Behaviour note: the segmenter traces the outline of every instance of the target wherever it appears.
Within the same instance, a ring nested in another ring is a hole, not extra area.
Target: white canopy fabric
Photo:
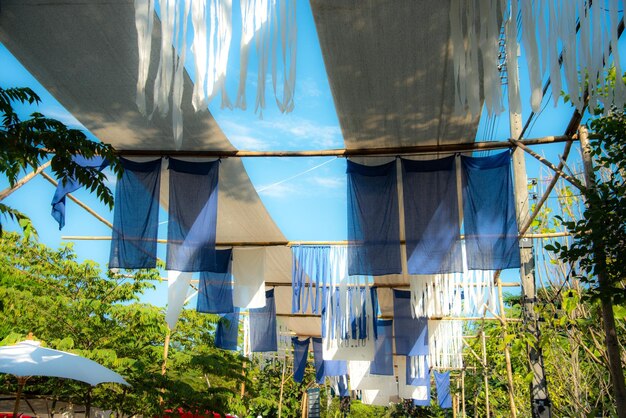
[[[473,142],[479,118],[454,115],[454,93],[449,22],[450,0],[419,2],[412,0],[310,0],[329,79],[346,146],[352,149]],[[112,144],[117,150],[174,150],[170,117],[146,119],[135,104],[138,58],[133,0],[56,1],[52,0],[3,0],[0,15],[0,40],[42,84],[88,129],[103,142]],[[252,185],[240,159],[230,158],[222,161],[220,172],[217,242],[258,242],[285,241],[285,237],[268,214]],[[183,99],[184,137],[181,150],[234,150],[232,146],[208,111],[195,113],[191,105],[191,81],[187,76]],[[268,247],[265,273],[272,282],[291,283],[291,253],[289,247]],[[289,317],[286,322],[292,331],[301,335],[320,335],[320,318],[307,315],[299,318]],[[291,314],[291,287],[276,287],[277,314]],[[384,315],[393,313],[389,288],[379,297]],[[409,283],[405,277],[382,277],[375,282]],[[160,43],[158,21],[154,21],[153,46]],[[158,56],[152,53],[151,71],[156,71]]]
[[[67,352],[41,347],[39,342],[26,340],[11,346],[0,347],[0,372],[14,375],[19,377],[38,376],[46,376],[66,378],[82,381],[94,386],[100,383],[111,382],[128,385],[122,376],[92,360]]]

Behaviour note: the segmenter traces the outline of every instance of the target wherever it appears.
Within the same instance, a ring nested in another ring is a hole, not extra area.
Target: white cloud
[[[296,187],[292,184],[286,183],[279,183],[281,184],[276,184],[265,186],[260,187],[258,190],[259,195],[266,197],[279,198],[292,197],[297,194],[298,194],[302,191]]]
[[[307,148],[329,148],[336,147],[338,148],[343,146],[342,135],[339,127],[330,125],[322,125],[312,120],[286,115],[285,117],[269,122],[264,123],[268,130],[278,132],[286,136],[286,142],[299,148],[303,148],[303,143],[307,144]]]
[[[328,189],[337,190],[337,189],[344,190],[346,185],[345,177],[314,177],[309,180],[314,184],[319,187]]]

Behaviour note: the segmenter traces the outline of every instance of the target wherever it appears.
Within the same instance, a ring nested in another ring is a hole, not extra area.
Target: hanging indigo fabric
[[[234,311],[233,302],[233,290],[231,270],[230,266],[231,264],[232,249],[216,250],[216,262],[215,267],[212,272],[201,272],[200,275],[197,300],[197,311],[207,313],[230,313]]]
[[[215,336],[215,347],[227,350],[236,351],[238,342],[239,318],[239,311],[237,308],[235,312],[222,315],[219,319]]]
[[[435,370],[434,374],[437,392],[437,396],[438,404],[440,408],[448,409],[452,408],[452,400],[450,394],[450,373],[449,371],[441,373],[436,371]]]
[[[70,178],[66,183],[59,182],[52,200],[52,209],[51,214],[56,221],[59,223],[59,231],[65,226],[65,199],[66,195],[75,191],[82,187],[81,183],[74,178]],[[97,171],[101,171],[109,165],[108,161],[103,157],[96,155],[90,158],[86,158],[81,155],[72,156],[73,162],[87,169]]]
[[[340,360],[324,360],[323,355],[323,343],[321,338],[313,337],[313,342],[314,360],[316,372],[316,381],[319,385],[324,382],[324,377],[329,376],[341,376],[347,374],[347,365],[346,361]]]
[[[275,352],[278,350],[277,343],[277,333],[276,312],[274,294],[274,289],[270,289],[265,292],[265,297],[266,303],[264,307],[251,309],[249,310],[250,326],[250,345],[251,352]]]
[[[166,269],[192,272],[199,271],[211,271],[215,263],[215,248],[218,190],[219,161],[205,162],[189,162],[169,158],[169,211],[168,236]]]
[[[294,353],[293,362],[293,371],[294,382],[301,383],[303,379],[307,363],[308,354],[310,338],[306,338],[305,340],[299,340],[298,337],[292,337],[292,341]]]
[[[312,337],[313,344],[314,364],[316,375],[316,384],[323,384],[325,375],[324,372],[323,346],[321,338]]]
[[[464,227],[468,266],[469,270],[496,270],[520,267],[520,259],[518,237],[518,231],[513,193],[513,183],[510,164],[510,153],[507,151],[493,156],[477,158],[461,156],[461,160],[463,171]]]
[[[393,335],[392,320],[377,320],[377,329],[375,357],[370,366],[370,374],[378,375],[394,376],[393,360]]]
[[[120,157],[124,171],[116,186],[113,229],[109,262],[109,268],[142,269],[156,267],[156,259],[160,181],[161,159],[143,163],[135,162]]]
[[[337,392],[339,397],[343,398],[348,397],[348,402],[349,404],[349,400],[350,392],[348,388],[348,384],[347,377],[346,375],[336,376],[337,386]]]
[[[462,272],[462,259],[461,252],[455,156],[442,159],[427,161],[417,161],[401,159],[402,168],[407,264],[408,274],[428,274]]]
[[[331,289],[328,296],[328,300],[322,312],[322,335],[324,343],[323,350],[324,360],[365,360],[370,361],[374,360],[375,350],[374,323],[375,319],[370,288],[363,286],[359,287],[353,286],[348,288],[344,285],[338,288]]]
[[[397,191],[396,166],[395,161],[380,166],[367,166],[347,161],[348,238],[349,242],[348,271],[350,275],[371,275],[375,276],[401,273],[400,239],[399,234],[399,215]]]
[[[428,356],[416,356],[414,357],[407,357],[405,361],[406,361],[406,384],[414,386],[425,386],[430,384],[430,374],[428,360]]]
[[[394,289],[394,318],[393,322],[396,347],[396,355],[409,356],[428,355],[428,321],[426,317],[413,317],[411,303],[411,295],[410,291],[406,291]]]
[[[311,304],[311,312],[315,314],[319,313],[319,309],[322,299],[322,294],[331,275],[330,256],[331,246],[292,246],[292,313],[307,312],[309,300]]]

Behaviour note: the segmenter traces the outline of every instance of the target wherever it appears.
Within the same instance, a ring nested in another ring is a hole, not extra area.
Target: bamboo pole
[[[544,204],[547,200],[552,191],[556,185],[560,177],[559,172],[556,172],[552,178],[550,182],[542,196],[535,206],[535,207],[529,218],[524,225],[520,229],[520,235],[524,235],[538,214]],[[573,141],[567,141],[561,159],[557,168],[562,171],[564,167],[566,161],[569,155]]]
[[[461,374],[461,402],[462,418],[466,418],[465,399],[465,369],[462,369]]]
[[[325,157],[334,156],[338,157],[415,155],[423,154],[448,153],[493,150],[514,147],[509,141],[483,141],[476,142],[449,144],[408,146],[402,147],[340,149],[293,151],[260,151],[238,150],[213,150],[209,151],[193,150],[117,150],[117,154],[121,156],[188,156],[225,158],[258,157]],[[526,146],[542,145],[568,141],[574,139],[570,136],[562,135],[560,136],[549,136],[527,139],[521,142]]]
[[[12,186],[14,187],[9,187],[0,192],[0,201],[4,200],[7,197],[27,183],[51,165],[51,161],[47,161],[47,162],[43,164],[36,169],[19,180]]]
[[[349,245],[349,242],[344,240],[336,241],[286,241],[230,241],[216,242],[216,247],[262,247],[285,246],[289,247],[296,246],[344,245]],[[111,240],[111,236],[62,236],[61,239],[71,241],[104,241]],[[569,232],[563,231],[561,232],[547,233],[525,234],[520,237],[524,238],[538,239],[570,236]],[[89,212],[103,222],[108,226],[112,228],[112,224],[94,213]],[[78,203],[81,207],[87,209],[86,205],[76,199],[72,195],[67,195],[73,200]],[[157,239],[156,243],[165,244],[169,241],[166,239]],[[402,245],[406,243],[403,239],[399,242]],[[462,234],[461,239],[466,238]]]
[[[513,375],[510,352],[510,345],[507,340],[508,340],[507,320],[506,318],[502,290],[502,285],[500,277],[498,277],[497,282],[500,311],[501,323],[503,331],[503,338],[505,343],[504,348],[505,360],[507,376],[508,390],[510,410],[512,418],[517,418],[517,413],[514,395],[514,388]]]
[[[282,408],[283,394],[285,378],[286,365],[286,361],[284,360],[283,359],[283,364],[281,380],[280,391],[279,399],[278,414],[278,418],[281,418]]]
[[[482,351],[482,361],[483,369],[484,385],[485,393],[486,417],[489,418],[490,416],[490,408],[489,391],[489,387],[487,369],[486,343],[485,338],[484,329],[481,329],[480,333],[481,337]]]
[[[510,139],[510,142],[524,151],[562,177],[578,189],[582,191],[582,184],[576,179],[570,176],[565,173],[558,167],[540,155],[533,151],[529,148],[522,142],[514,139]]]
[[[161,370],[161,374],[165,377],[167,366],[167,362],[169,349],[170,339],[170,334],[169,328],[166,334],[164,344],[163,361]]]

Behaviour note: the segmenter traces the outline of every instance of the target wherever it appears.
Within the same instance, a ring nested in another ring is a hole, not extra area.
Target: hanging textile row
[[[403,226],[406,237],[407,274],[434,274],[462,272],[461,227],[458,208],[462,206],[467,265],[468,270],[496,270],[520,267],[517,224],[514,206],[510,154],[509,151],[487,157],[474,157],[460,156],[460,167],[462,202],[458,202],[455,156],[431,161],[415,161],[400,159],[402,170],[403,210],[405,222]],[[364,166],[348,161],[348,275],[381,275],[402,273],[400,235],[401,231],[395,162],[377,166]]]

